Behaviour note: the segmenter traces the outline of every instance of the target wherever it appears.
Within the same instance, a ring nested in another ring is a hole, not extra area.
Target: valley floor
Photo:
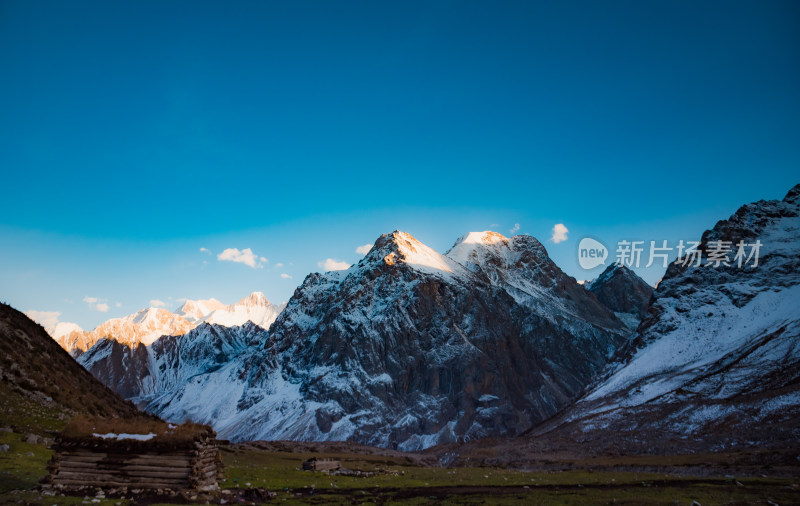
[[[235,445],[222,448],[227,477],[222,491],[213,495],[194,497],[192,502],[206,503],[363,504],[691,504],[695,501],[701,504],[800,504],[800,473],[783,468],[777,476],[762,474],[741,478],[729,464],[749,460],[742,455],[726,454],[702,457],[618,457],[601,460],[572,461],[569,470],[525,471],[486,467],[444,468],[430,465],[424,456],[399,454],[361,447],[355,449],[358,453],[341,451],[341,445],[326,450],[312,445],[282,443],[277,447],[270,445]],[[116,498],[97,498],[94,491],[74,496],[62,496],[57,492],[42,490],[38,482],[46,473],[46,464],[51,452],[42,445],[23,442],[21,433],[0,432],[0,444],[9,444],[9,450],[0,454],[0,504],[89,504],[112,505],[147,504],[177,504],[189,502],[186,498],[170,499],[157,495]],[[346,469],[359,472],[360,476],[331,475],[300,470],[302,462],[312,456],[337,458]],[[716,471],[700,463],[715,462]],[[698,469],[705,469],[700,475],[685,474]]]

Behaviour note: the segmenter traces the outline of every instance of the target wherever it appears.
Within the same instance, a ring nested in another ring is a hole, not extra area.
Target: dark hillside
[[[85,414],[103,417],[128,417],[142,415],[132,403],[122,399],[98,381],[82,367],[50,337],[42,327],[17,310],[5,304],[0,305],[0,427],[11,427],[17,432],[41,432],[48,429],[59,429],[68,418],[75,414]]]

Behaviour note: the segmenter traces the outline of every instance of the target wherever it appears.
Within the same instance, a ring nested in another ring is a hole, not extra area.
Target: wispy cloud
[[[204,247],[199,248],[199,251],[206,253],[211,254],[211,251],[208,249]]]
[[[291,279],[292,277],[293,276],[286,274],[288,273],[281,273],[280,276],[281,278],[286,279]]]
[[[105,299],[101,301],[99,298],[95,297],[85,296],[82,300],[87,303],[88,307],[93,310],[101,312],[107,312],[110,308],[108,304],[106,303]]]
[[[345,262],[329,258],[322,262],[318,262],[318,266],[326,271],[345,270],[349,268],[351,265]]]
[[[366,255],[372,248],[372,244],[366,244],[356,248],[356,253],[358,253],[362,255]]]
[[[149,301],[150,308],[151,307],[165,307],[166,303],[160,300],[156,299],[153,299]]]
[[[520,224],[519,223],[515,223],[513,227],[509,231],[511,235],[512,235],[518,232],[520,228]]]
[[[44,311],[30,310],[25,312],[27,316],[44,327],[49,328],[55,327],[59,320],[61,313],[57,311]]]
[[[279,262],[280,263],[275,264],[274,267],[277,268],[281,268],[285,265],[284,264]]]
[[[237,248],[227,248],[216,257],[220,261],[229,261],[246,265],[252,268],[262,268],[263,266],[262,262],[267,260],[262,257],[263,261],[259,261],[259,257],[249,248],[241,250]]]
[[[553,227],[552,232],[551,241],[557,244],[561,242],[566,241],[568,237],[568,231],[567,227],[563,224],[557,224]]]

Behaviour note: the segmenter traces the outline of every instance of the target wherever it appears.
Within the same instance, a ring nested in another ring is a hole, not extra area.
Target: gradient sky
[[[60,312],[60,319],[91,328],[108,318],[132,313],[157,298],[173,309],[181,298],[217,298],[229,304],[257,289],[276,302],[287,300],[301,280],[328,258],[353,263],[361,256],[354,250],[397,228],[409,232],[441,252],[468,230],[528,233],[541,239],[558,265],[580,280],[599,274],[580,270],[576,261],[577,240],[590,235],[611,244],[620,239],[689,241],[751,200],[781,198],[800,178],[800,2],[782,2],[530,2],[318,2],[286,1],[188,2],[26,1],[4,0],[0,2],[0,167],[4,189],[0,204],[0,298],[19,309]],[[226,248],[252,249],[261,267],[217,260]],[[548,240],[556,222],[569,228],[568,240],[558,243]],[[639,270],[647,282],[656,283],[662,269]]]

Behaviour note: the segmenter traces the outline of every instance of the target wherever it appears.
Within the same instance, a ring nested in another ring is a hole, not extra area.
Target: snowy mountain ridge
[[[193,420],[212,424],[221,436],[234,440],[263,439],[350,440],[405,449],[425,448],[436,443],[518,433],[569,403],[627,339],[630,333],[613,314],[550,260],[543,245],[529,236],[504,237],[490,232],[469,234],[444,255],[429,248],[409,234],[398,231],[380,236],[368,254],[348,270],[309,274],[268,332],[253,332],[237,343],[250,343],[231,355],[203,342],[222,330],[214,325],[203,325],[182,336],[162,339],[135,350],[111,342],[85,353],[79,360],[99,378],[150,411],[168,420]],[[139,354],[139,365],[133,365],[130,358]]]
[[[716,451],[729,445],[784,445],[787,440],[796,441],[800,412],[800,233],[800,185],[795,186],[782,201],[761,201],[742,206],[735,214],[704,233],[699,248],[706,254],[720,241],[733,245],[761,243],[758,261],[740,267],[736,261],[716,267],[677,260],[670,265],[656,291],[655,298],[629,347],[625,349],[620,361],[610,366],[595,382],[588,394],[551,424],[540,429],[536,434],[555,434],[557,438],[573,438],[602,446],[629,447],[636,452],[636,441],[647,441],[649,451]],[[619,435],[637,435],[622,442]]]
[[[285,305],[272,305],[261,292],[254,292],[237,303],[226,306],[215,299],[201,300],[186,300],[174,313],[164,308],[146,308],[127,316],[108,320],[91,331],[84,331],[76,326],[57,326],[50,334],[63,348],[75,356],[85,352],[101,340],[110,339],[129,346],[150,345],[162,336],[176,336],[183,335],[205,322],[228,327],[241,326],[249,321],[265,329],[271,325]]]
[[[249,321],[267,330],[275,320],[282,310],[286,307],[286,303],[275,306],[268,301],[262,292],[254,292],[235,304],[218,307],[203,316],[202,321],[211,324],[215,324],[230,327],[243,325]]]
[[[214,311],[224,308],[225,304],[213,298],[205,300],[187,300],[178,308],[173,313],[182,317],[191,323],[198,323],[203,320]]]
[[[212,424],[221,436],[233,440],[348,440],[411,451],[449,442],[467,442],[491,436],[528,435],[599,446],[611,451],[626,448],[658,452],[714,450],[729,444],[754,444],[767,441],[777,444],[795,437],[800,415],[800,246],[800,184],[781,201],[761,201],[746,205],[704,234],[699,248],[707,256],[718,241],[762,243],[758,265],[696,266],[679,260],[671,264],[655,292],[630,270],[612,265],[586,289],[555,266],[541,242],[524,234],[507,238],[492,232],[469,232],[442,255],[400,231],[380,236],[366,256],[348,270],[309,274],[267,332],[255,326],[226,328],[205,323],[185,335],[159,339],[151,345],[134,348],[119,342],[100,343],[78,360],[104,382],[151,412],[171,421],[193,420]],[[524,458],[537,439],[522,439],[507,449],[507,458]],[[614,314],[628,318],[635,333]]]

